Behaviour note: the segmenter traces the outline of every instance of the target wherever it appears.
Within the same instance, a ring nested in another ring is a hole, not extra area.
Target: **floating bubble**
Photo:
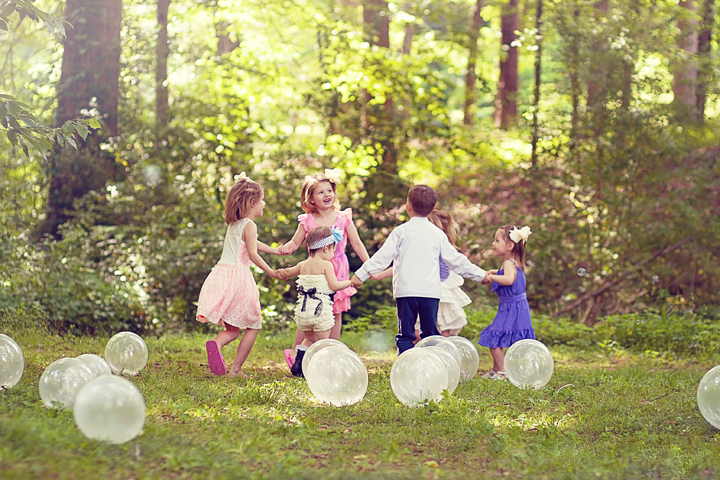
[[[698,407],[704,419],[715,428],[720,429],[720,366],[716,366],[708,371],[703,377],[698,385],[697,394],[697,399]]]
[[[10,337],[0,333],[0,389],[6,388],[9,389],[16,385],[22,377],[24,370],[24,357],[18,344]]]
[[[131,382],[124,378],[110,375],[105,375],[94,379],[86,384],[77,394],[73,410],[74,419],[79,429],[87,438],[105,441],[115,444],[122,444],[134,438],[140,433],[145,421],[145,403],[141,393]]]
[[[82,354],[76,357],[76,358],[81,361],[90,369],[92,373],[94,378],[98,377],[102,375],[108,375],[113,374],[110,365],[101,357],[97,355],[93,354]]]
[[[150,165],[143,168],[142,172],[146,184],[153,187],[158,185],[162,180],[162,172],[159,166],[154,165]]]
[[[652,278],[652,282],[654,283],[658,283],[659,281],[659,277],[657,275],[653,275]]]
[[[316,341],[307,349],[303,357],[302,364],[302,371],[306,372],[310,361],[315,354],[322,349],[331,346],[341,346],[347,348],[347,346],[342,342],[338,340],[328,338]]]
[[[368,382],[368,374],[365,365],[357,354],[344,346],[330,345],[316,351],[306,370],[303,371],[309,387],[315,397],[324,402],[337,406],[345,406],[354,404],[362,400],[367,390]]]
[[[148,359],[148,349],[143,339],[135,333],[129,332],[120,332],[112,337],[106,344],[105,353],[105,359],[110,366],[113,372],[117,374],[136,375],[146,366]]]
[[[453,342],[460,352],[461,356],[461,362],[460,366],[461,370],[461,374],[460,381],[463,382],[470,380],[476,375],[479,364],[479,354],[477,349],[471,341],[461,336],[451,336],[447,338]]]
[[[387,335],[385,332],[373,330],[368,332],[363,339],[363,343],[367,349],[373,352],[388,352],[396,349],[392,336]]]
[[[586,276],[587,273],[585,268],[579,268],[577,272],[578,276],[582,277]]]
[[[415,348],[421,348],[433,346],[438,346],[452,355],[460,366],[462,363],[462,355],[459,349],[452,340],[448,340],[450,338],[439,335],[433,335],[420,340],[415,346]]]
[[[531,388],[539,389],[543,387],[548,383],[552,376],[554,368],[554,362],[551,353],[547,347],[539,341],[531,339],[525,339],[517,342],[507,349],[504,359],[505,370],[507,377],[512,384],[520,388]]]
[[[442,392],[446,389],[448,382],[448,373],[443,361],[428,348],[412,348],[402,353],[395,361],[391,369],[390,378],[391,388],[397,399],[403,404],[411,407],[418,406],[430,401],[440,402],[442,398]]]
[[[79,390],[87,383],[93,379],[93,373],[82,361],[75,358],[62,358],[50,364],[46,369],[41,376],[39,383],[39,393],[44,405],[50,408],[72,408],[76,396]]]
[[[452,394],[459,384],[461,372],[459,363],[453,355],[439,345],[437,346],[424,347],[430,351],[441,359],[447,371],[447,385],[446,387]]]

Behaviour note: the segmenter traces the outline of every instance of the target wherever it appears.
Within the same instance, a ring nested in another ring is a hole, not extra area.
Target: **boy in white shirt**
[[[352,285],[357,288],[372,275],[381,272],[393,261],[393,295],[396,300],[399,333],[395,336],[399,354],[413,347],[415,339],[415,322],[419,315],[422,338],[433,335],[439,335],[436,324],[441,288],[439,265],[440,257],[452,271],[466,278],[479,282],[485,278],[485,271],[472,263],[452,246],[444,232],[429,221],[427,217],[433,210],[437,201],[437,193],[431,187],[424,185],[415,185],[410,189],[406,204],[410,220],[393,230],[381,248],[358,270],[351,280]]]

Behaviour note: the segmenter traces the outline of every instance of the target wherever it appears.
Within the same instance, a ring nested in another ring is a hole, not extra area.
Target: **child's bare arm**
[[[328,284],[331,290],[335,291],[342,290],[352,285],[350,280],[340,281],[337,278],[334,272],[334,268],[330,262],[326,262],[324,269],[325,276]]]
[[[365,262],[370,258],[365,247],[362,241],[359,236],[357,229],[354,223],[350,222],[348,227],[346,230],[349,241],[353,249],[361,260]]]
[[[277,250],[280,255],[287,255],[297,250],[302,243],[305,234],[303,225],[298,225],[297,229],[291,240],[285,244],[280,246]]]
[[[258,240],[257,243],[257,250],[262,253],[266,253],[270,254],[279,255],[278,249],[270,246]]]
[[[258,253],[257,240],[257,227],[255,223],[250,220],[243,229],[243,241],[245,242],[250,260],[267,274],[274,278],[277,278],[275,271],[266,263]]]
[[[282,269],[278,269],[276,272],[278,279],[283,280],[287,279],[291,277],[299,275],[301,267],[300,264],[295,265],[295,266]]]
[[[506,260],[503,264],[503,269],[504,273],[502,275],[498,275],[496,269],[495,273],[489,273],[488,271],[487,277],[492,281],[504,286],[508,286],[513,284],[517,276],[517,270],[515,265],[511,260]]]
[[[391,278],[393,275],[393,267],[390,267],[385,270],[379,273],[372,275],[371,274],[371,279],[376,280],[382,280],[387,278]]]

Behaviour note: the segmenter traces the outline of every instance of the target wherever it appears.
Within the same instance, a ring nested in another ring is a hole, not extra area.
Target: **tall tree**
[[[518,0],[510,0],[502,6],[501,28],[501,50],[500,71],[497,92],[495,113],[494,118],[496,127],[505,129],[516,121],[517,113],[518,73],[518,64],[517,31],[520,26],[520,19],[518,9]]]
[[[608,33],[603,27],[608,11],[608,0],[601,0],[595,3],[593,12],[595,23],[600,25],[599,34],[593,34],[590,43],[591,53],[594,57],[590,59],[587,86],[587,104],[588,120],[596,137],[600,136],[604,128],[607,91],[607,43]]]
[[[167,64],[170,51],[169,49],[168,28],[168,15],[170,0],[158,0],[157,5],[157,14],[158,32],[156,48],[156,109],[157,126],[160,131],[164,130],[167,126],[169,122],[169,101],[167,83]]]
[[[472,126],[476,108],[476,93],[475,84],[477,77],[475,72],[477,60],[479,31],[483,24],[483,19],[481,15],[481,11],[484,5],[484,0],[477,0],[472,12],[469,23],[468,44],[468,58],[467,71],[465,77],[465,95],[463,124]]]
[[[538,157],[537,146],[539,138],[539,116],[540,96],[541,78],[542,42],[543,28],[542,13],[543,5],[542,0],[536,0],[536,33],[535,81],[533,108],[533,126],[531,146],[531,165],[536,166]]]
[[[711,48],[712,35],[715,13],[715,4],[714,0],[704,0],[701,13],[702,20],[698,35],[698,45],[697,50],[699,71],[698,71],[695,113],[698,121],[702,122],[704,119],[708,83],[711,81],[712,75],[711,54],[710,56]]]
[[[55,235],[59,226],[70,217],[74,202],[90,191],[102,189],[109,177],[120,172],[114,158],[100,149],[101,142],[107,138],[118,134],[118,121],[119,77],[121,44],[120,40],[122,0],[66,0],[66,19],[74,28],[68,30],[64,45],[61,76],[57,91],[58,106],[56,116],[57,126],[81,115],[82,111],[93,108],[97,109],[103,124],[102,133],[89,135],[77,152],[65,147],[50,157],[50,184],[46,218],[40,232]]]
[[[698,72],[697,63],[695,57],[698,51],[697,10],[697,3],[692,0],[681,0],[679,4],[681,8],[678,20],[679,35],[677,42],[679,57],[673,64],[673,88],[674,98],[673,103],[678,114],[694,116],[696,104],[696,91]]]

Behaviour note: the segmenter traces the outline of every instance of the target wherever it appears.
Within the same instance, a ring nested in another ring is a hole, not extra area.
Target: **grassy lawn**
[[[208,336],[182,335],[146,339],[150,350],[150,363],[140,375],[131,379],[143,393],[148,408],[144,433],[127,444],[116,446],[85,439],[73,422],[72,412],[45,409],[38,395],[38,381],[44,367],[60,357],[89,353],[103,354],[106,338],[66,338],[11,333],[23,349],[27,365],[23,379],[14,389],[0,392],[0,479],[12,479],[279,478],[574,478],[720,478],[720,433],[701,418],[695,399],[697,383],[714,361],[669,360],[615,350],[554,348],[555,374],[547,387],[539,391],[522,391],[505,382],[475,379],[462,385],[439,404],[413,409],[398,404],[389,386],[389,371],[395,357],[391,333],[369,335],[347,334],[342,339],[365,360],[370,376],[368,391],[362,403],[341,409],[316,403],[303,380],[291,377],[282,357],[282,349],[290,343],[290,335],[259,338],[245,368],[251,380],[213,377],[205,365],[204,343]],[[480,369],[490,368],[490,355],[482,349]],[[224,354],[230,360],[235,347]]]

